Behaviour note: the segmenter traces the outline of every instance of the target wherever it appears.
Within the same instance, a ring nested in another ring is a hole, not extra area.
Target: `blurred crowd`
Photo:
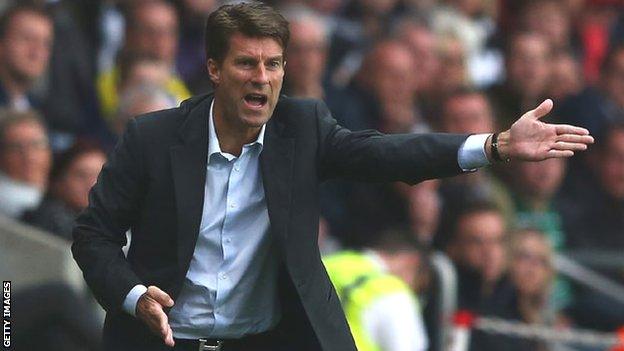
[[[507,129],[522,113],[537,106],[546,97],[554,100],[555,109],[544,120],[584,126],[596,137],[596,143],[586,152],[567,160],[555,159],[534,163],[514,162],[449,179],[429,181],[413,186],[402,184],[348,184],[337,180],[325,184],[321,200],[323,216],[319,242],[323,252],[372,249],[390,273],[402,278],[419,299],[425,323],[433,282],[427,258],[432,251],[442,251],[451,258],[458,273],[459,307],[481,314],[562,327],[583,327],[611,331],[624,324],[624,306],[555,274],[553,255],[582,249],[624,253],[624,1],[618,0],[276,0],[268,2],[281,10],[292,26],[283,93],[290,96],[323,99],[341,125],[354,130],[374,128],[386,133],[482,133]],[[212,87],[205,71],[204,22],[208,14],[223,2],[215,0],[14,0],[0,1],[0,213],[36,226],[70,240],[73,217],[87,205],[88,191],[130,117],[175,106],[191,95],[209,93]],[[476,334],[472,341],[472,350],[541,350],[546,346],[523,340]],[[401,250],[378,239],[389,231],[408,233],[402,240],[413,250]],[[624,267],[598,270],[607,277],[624,285]],[[435,338],[432,324],[426,325],[431,340]]]

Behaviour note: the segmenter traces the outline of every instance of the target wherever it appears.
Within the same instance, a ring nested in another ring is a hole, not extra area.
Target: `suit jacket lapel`
[[[265,133],[265,141],[260,161],[266,200],[271,228],[272,233],[285,240],[287,233],[287,227],[291,205],[292,179],[294,163],[294,151],[295,145],[294,138],[282,136],[284,127],[280,118],[279,103],[271,119],[267,125]]]
[[[208,115],[212,96],[207,98],[191,108],[187,118],[179,131],[179,136],[181,140],[181,144],[174,146],[170,149],[173,178],[174,184],[178,226],[177,239],[178,261],[181,272],[185,274],[188,269],[197,239],[202,218],[208,146]]]

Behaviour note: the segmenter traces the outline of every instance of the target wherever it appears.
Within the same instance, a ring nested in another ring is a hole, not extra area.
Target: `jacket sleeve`
[[[316,114],[318,126],[319,148],[320,179],[343,178],[350,180],[376,182],[403,181],[411,185],[427,179],[452,176],[463,172],[458,164],[458,150],[468,135],[443,134],[439,133],[415,134],[398,134],[386,135],[374,130],[369,130],[353,132],[338,125],[326,106],[323,102],[319,101],[316,106]]]
[[[134,272],[122,251],[122,247],[126,244],[126,231],[131,227],[138,217],[145,187],[145,178],[139,133],[136,120],[130,119],[125,133],[106,163],[89,195],[89,206],[78,216],[73,232],[73,240],[72,251],[74,258],[82,270],[85,280],[99,302],[108,312],[120,312],[124,298],[133,286],[142,283]]]

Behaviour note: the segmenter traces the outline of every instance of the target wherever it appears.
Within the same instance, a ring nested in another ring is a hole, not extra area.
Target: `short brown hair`
[[[0,111],[0,151],[4,148],[6,141],[6,131],[16,125],[23,123],[34,123],[40,126],[47,132],[46,124],[41,116],[37,111],[33,110],[19,111],[12,109],[6,108],[2,108]]]
[[[34,14],[44,18],[52,24],[52,19],[42,6],[35,5],[33,2],[28,1],[24,1],[24,2],[13,5],[9,7],[2,12],[0,16],[0,39],[4,38],[8,29],[11,24],[12,20],[18,15],[23,13]]]
[[[290,35],[288,22],[281,14],[271,7],[260,2],[247,2],[231,5],[223,5],[209,15],[206,25],[205,32],[206,57],[221,62],[225,56],[229,48],[229,41],[231,36],[235,33],[240,33],[246,36],[259,38],[264,37],[269,37],[275,39],[280,45],[285,52],[287,47]]]

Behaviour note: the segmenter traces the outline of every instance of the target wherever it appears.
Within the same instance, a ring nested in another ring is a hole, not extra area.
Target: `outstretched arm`
[[[515,159],[527,161],[539,161],[550,158],[572,157],[575,151],[582,151],[586,149],[588,144],[595,142],[593,138],[586,129],[569,125],[553,124],[545,123],[539,120],[553,109],[553,100],[547,99],[536,108],[527,112],[514,123],[509,130],[501,132],[498,136],[498,151],[502,159]],[[486,154],[491,161],[495,159],[492,146],[492,135],[486,141]]]

